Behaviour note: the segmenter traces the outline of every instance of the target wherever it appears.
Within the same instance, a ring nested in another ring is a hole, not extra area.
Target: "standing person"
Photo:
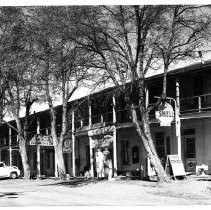
[[[103,178],[104,176],[104,156],[101,150],[102,149],[97,149],[96,156],[96,165],[97,177],[99,178]]]
[[[113,169],[112,164],[112,158],[111,154],[108,149],[109,148],[105,148],[104,152],[105,158],[105,166],[107,169],[108,180],[112,180]]]

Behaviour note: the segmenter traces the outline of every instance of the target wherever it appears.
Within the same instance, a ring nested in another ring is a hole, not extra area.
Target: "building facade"
[[[86,171],[90,171],[91,176],[98,176],[98,164],[97,159],[99,155],[99,150],[110,155],[113,176],[122,175],[131,175],[145,177],[150,175],[150,165],[141,140],[136,131],[130,118],[125,101],[123,96],[114,97],[113,88],[109,88],[86,98],[80,99],[69,104],[80,104],[80,107],[74,112],[69,110],[68,119],[68,134],[64,143],[64,155],[66,171],[72,176],[83,176]],[[167,155],[180,153],[186,172],[194,172],[197,165],[207,164],[209,168],[208,173],[211,173],[211,62],[208,61],[203,64],[196,64],[170,71],[167,78],[168,83],[167,88],[167,95],[170,103],[174,109],[177,103],[178,118],[173,121],[170,126],[160,126],[153,112],[150,120],[151,131],[157,152],[163,164],[165,164]],[[32,175],[36,175],[37,171],[37,163],[40,159],[40,165],[41,175],[50,176],[55,176],[55,158],[53,146],[50,135],[50,116],[48,110],[37,113],[38,118],[33,124],[30,129],[30,140],[28,146],[28,154]],[[17,166],[22,169],[20,156],[18,151],[17,134],[5,124],[2,124],[0,128],[0,159],[8,164]],[[150,104],[156,101],[155,96],[160,96],[162,85],[162,75],[156,75],[146,79],[147,87],[146,92],[147,102]],[[61,129],[60,109],[58,106],[58,134]],[[38,137],[40,144],[36,143]]]

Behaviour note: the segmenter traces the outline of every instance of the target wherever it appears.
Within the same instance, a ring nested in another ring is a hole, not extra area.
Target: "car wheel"
[[[10,176],[12,179],[16,179],[17,177],[17,173],[13,172],[10,174]]]

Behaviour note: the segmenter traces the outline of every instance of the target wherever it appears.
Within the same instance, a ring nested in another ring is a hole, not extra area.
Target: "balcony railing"
[[[205,94],[197,96],[182,98],[180,100],[180,113],[182,114],[186,113],[190,113],[206,111],[211,111],[211,93],[207,94]],[[92,126],[94,126],[98,124],[99,126],[106,125],[104,126],[113,124],[113,113],[112,111],[97,115],[93,115],[91,116]],[[116,122],[119,123],[123,123],[132,122],[129,109],[125,108],[126,109],[117,109],[116,112]],[[80,131],[84,131],[90,129],[89,121],[89,117],[85,116],[87,117],[75,120],[74,125],[76,132]],[[40,133],[44,135],[49,135],[51,132],[51,127],[46,127],[48,128],[44,128],[40,129]],[[5,146],[9,145],[9,141],[8,137],[5,139],[1,138],[0,141],[0,146]],[[17,144],[17,135],[13,136],[12,137],[12,145]],[[28,135],[29,139],[33,137],[36,132],[37,131],[32,131],[28,133]],[[68,122],[68,132],[71,132],[72,128],[72,122]],[[57,125],[57,132],[58,136],[61,132],[61,128],[62,129],[61,125]],[[137,106],[136,108],[137,112],[138,120],[140,120],[139,107]],[[151,113],[150,111],[150,118],[154,118],[155,117],[153,109]],[[172,103],[173,108],[174,107],[174,103]]]
[[[180,112],[181,114],[186,113],[198,112],[205,111],[211,111],[211,93],[207,94],[205,94],[197,96],[189,97],[184,98],[180,99]]]

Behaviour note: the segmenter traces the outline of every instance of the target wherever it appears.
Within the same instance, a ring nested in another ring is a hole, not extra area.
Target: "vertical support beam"
[[[116,124],[115,126],[116,120],[116,101],[114,95],[113,97],[113,125],[114,123],[113,127],[114,125],[113,136],[113,158],[114,164],[113,162],[114,168],[114,177],[118,176],[117,175],[117,147],[116,132]]]
[[[176,134],[177,144],[178,150],[177,148],[178,154],[178,155],[181,159],[182,158],[181,155],[181,126],[180,115],[179,117],[180,113],[180,100],[179,83],[179,79],[177,76],[176,81],[176,95],[175,112],[175,126]]]
[[[80,120],[80,126],[83,127],[83,120]]]
[[[1,147],[0,150],[0,161],[2,161],[1,158]]]
[[[12,166],[12,140],[11,133],[12,131],[10,126],[9,129],[9,165]]]
[[[49,131],[48,133],[48,128],[46,128],[46,135],[48,135]]]
[[[37,144],[37,179],[40,179],[41,177],[41,149],[40,146],[41,148],[40,144]],[[37,117],[37,133],[39,136],[40,132],[40,119],[41,118]]]
[[[116,100],[114,95],[112,99],[113,103],[113,122],[115,125],[116,121]]]
[[[89,140],[90,156],[90,173],[91,177],[94,177],[94,171],[93,160],[94,162],[93,155],[93,147],[92,138],[93,137],[89,136]],[[91,102],[88,98],[88,102],[89,118],[89,129],[91,129],[92,125],[92,113],[91,106]]]
[[[94,165],[93,164],[94,160],[93,155],[93,147],[92,138],[93,137],[89,136],[89,140],[90,150],[90,173],[91,177],[94,177]]]
[[[149,90],[148,85],[146,85],[145,90],[145,103],[146,109],[148,107],[149,103]]]
[[[200,113],[201,111],[201,98],[202,97],[198,96],[198,109]]]
[[[72,112],[72,176],[75,177],[76,176],[75,171],[75,133],[74,135],[75,128],[74,123],[75,119],[73,118],[75,118],[75,114],[73,110]]]
[[[92,113],[91,106],[91,102],[92,101],[88,100],[88,104],[89,118],[89,129],[91,129],[92,123]]]
[[[58,171],[58,167],[56,166],[58,166],[58,162],[57,157],[55,152],[54,151],[54,155],[55,169],[55,177],[59,177]]]
[[[118,176],[117,175],[117,148],[116,133],[116,126],[114,126],[113,135],[113,157],[114,165],[113,163],[114,167],[114,177]]]

